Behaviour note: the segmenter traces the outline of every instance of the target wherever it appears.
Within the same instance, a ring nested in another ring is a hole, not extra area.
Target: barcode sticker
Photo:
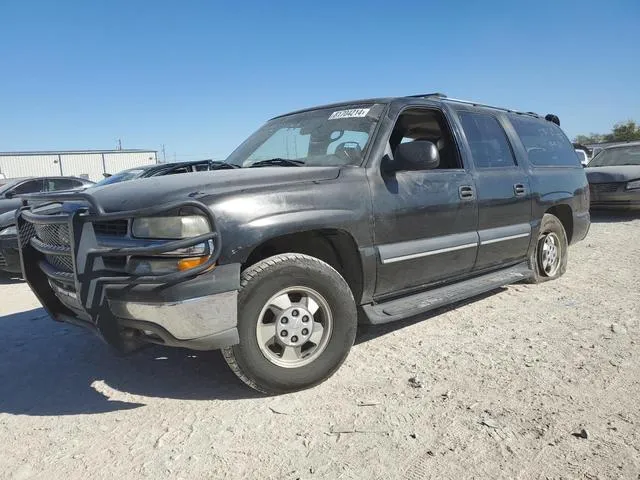
[[[352,109],[336,111],[329,116],[328,120],[340,119],[349,118],[358,118],[365,117],[369,112],[371,108],[360,108],[358,109]]]

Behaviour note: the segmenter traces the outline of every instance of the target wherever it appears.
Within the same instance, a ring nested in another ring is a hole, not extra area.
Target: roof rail
[[[443,93],[439,92],[435,92],[431,93],[411,95],[407,97],[412,98],[423,98],[432,97],[447,98],[447,95]]]
[[[528,115],[540,118],[538,114],[534,112],[523,112],[505,108],[484,104],[474,101],[460,99],[448,97],[442,93],[436,92],[434,93],[423,94],[415,95],[409,95],[408,98],[423,98],[436,97],[441,99],[444,101],[457,103],[470,105],[474,106],[494,109],[523,115]]]

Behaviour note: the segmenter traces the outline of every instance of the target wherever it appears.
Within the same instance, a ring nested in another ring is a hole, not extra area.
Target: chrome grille
[[[597,184],[591,184],[590,187],[591,192],[596,194],[601,193],[609,193],[616,192],[620,187],[623,183],[601,183]]]
[[[95,222],[93,225],[95,233],[101,235],[124,236],[128,233],[128,220],[114,220],[112,221]]]

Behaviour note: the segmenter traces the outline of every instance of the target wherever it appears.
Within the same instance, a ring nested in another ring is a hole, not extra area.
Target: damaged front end
[[[26,200],[46,200],[47,204],[36,207],[24,206],[16,214],[21,264],[25,279],[50,315],[56,320],[88,327],[120,351],[131,351],[146,343],[155,343],[201,350],[209,350],[238,343],[236,324],[239,265],[216,265],[220,255],[221,240],[214,216],[208,207],[195,199],[131,211],[107,212],[93,196],[85,192],[72,193],[29,195]]]

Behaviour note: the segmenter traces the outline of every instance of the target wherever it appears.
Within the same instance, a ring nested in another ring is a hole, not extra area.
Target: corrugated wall
[[[126,155],[118,153],[104,153],[105,163],[105,169],[106,173],[114,174],[122,170],[140,166],[154,164],[156,163],[155,152],[133,152]]]
[[[90,152],[38,154],[19,154],[0,155],[0,173],[4,174],[6,178],[45,176],[85,176],[94,181],[98,181],[104,178],[103,172],[113,174],[125,169],[156,163],[156,155],[154,151],[144,152],[124,152]]]
[[[38,176],[60,175],[60,168],[57,155],[40,155],[18,156],[13,155],[11,156],[0,156],[0,172],[4,174],[6,178],[14,178]]]
[[[61,154],[62,171],[65,176],[75,176],[87,178],[93,181],[97,181],[103,178],[103,172],[102,155],[99,153],[84,153],[80,154]]]

